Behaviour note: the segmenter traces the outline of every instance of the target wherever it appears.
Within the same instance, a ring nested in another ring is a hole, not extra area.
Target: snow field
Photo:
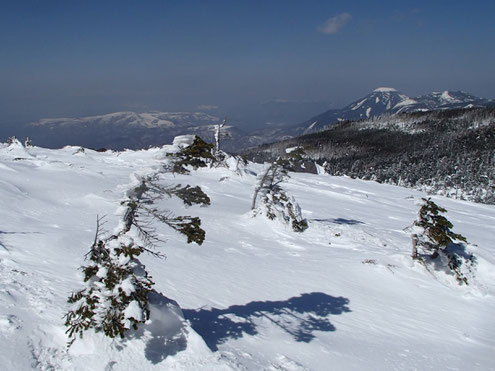
[[[168,257],[161,260],[148,255],[140,256],[161,295],[153,297],[151,321],[123,342],[88,333],[67,352],[63,315],[68,311],[67,296],[83,286],[79,268],[94,238],[97,215],[105,217],[108,232],[118,227],[120,203],[139,176],[157,171],[173,146],[143,151],[109,152],[102,153],[70,147],[58,150],[0,146],[0,363],[6,370],[51,369],[86,370],[176,369],[303,370],[388,370],[495,369],[494,280],[495,207],[437,197],[433,200],[447,209],[455,230],[468,238],[478,259],[477,280],[469,287],[459,287],[452,278],[439,271],[430,273],[410,259],[411,243],[407,227],[411,225],[419,208],[414,203],[425,194],[413,190],[346,178],[321,175],[296,174],[282,187],[295,196],[310,227],[303,233],[294,233],[289,227],[259,216],[253,218],[249,209],[257,178],[250,172],[241,176],[225,168],[200,169],[190,175],[160,174],[161,185],[198,185],[211,197],[211,207],[185,207],[180,200],[164,198],[155,205],[176,215],[200,216],[207,236],[202,246],[187,244],[184,237],[166,226],[154,224],[158,235],[167,242],[158,249]],[[249,164],[248,169],[254,173],[262,171],[262,165]]]

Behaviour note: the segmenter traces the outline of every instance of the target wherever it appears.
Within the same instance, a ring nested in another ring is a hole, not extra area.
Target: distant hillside
[[[186,134],[196,134],[211,142],[214,142],[214,126],[223,120],[218,117],[200,112],[148,112],[144,113],[126,112],[119,112],[104,115],[75,118],[65,118],[45,119],[23,125],[19,125],[10,129],[11,135],[15,135],[22,139],[27,136],[33,138],[33,144],[50,148],[58,148],[68,145],[75,145],[93,148],[107,148],[119,150],[124,149],[137,149],[163,145],[172,141],[175,136]],[[224,127],[228,130],[233,140],[241,140],[246,134],[231,126]]]
[[[386,115],[361,121],[340,123],[327,130],[252,149],[243,153],[247,158],[260,162],[274,160],[279,157],[288,157],[286,148],[302,147],[305,153],[304,157],[311,159],[322,165],[326,172],[333,175],[347,175],[352,177],[415,188],[456,198],[495,204],[495,108],[478,108],[476,109],[407,113],[390,116]]]
[[[330,109],[307,120],[298,124],[290,126],[278,126],[250,132],[250,143],[256,143],[260,144],[283,140],[289,138],[324,130],[340,122],[365,119],[387,114],[394,114],[408,112],[420,112],[438,110],[447,110],[464,108],[487,107],[495,107],[495,101],[477,97],[461,91],[451,91],[435,92],[415,98],[410,97],[392,88],[382,87],[340,109]]]

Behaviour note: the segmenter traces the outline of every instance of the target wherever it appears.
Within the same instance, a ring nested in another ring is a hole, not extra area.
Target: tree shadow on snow
[[[351,219],[338,218],[334,219],[313,219],[314,221],[328,223],[332,223],[341,225],[345,224],[349,225],[364,224],[363,222],[357,220]]]
[[[223,343],[230,339],[240,338],[245,334],[254,335],[258,333],[255,319],[264,319],[280,328],[289,334],[298,342],[311,342],[314,338],[313,331],[335,331],[336,329],[329,320],[330,315],[337,315],[351,311],[348,306],[349,299],[342,297],[335,297],[322,293],[315,292],[309,293],[283,301],[257,301],[248,303],[244,305],[235,305],[225,309],[191,309],[183,310],[185,318],[189,320],[194,330],[202,336],[206,343],[212,351],[218,350],[218,345]]]
[[[12,232],[0,231],[0,235],[20,234],[26,235],[27,234],[42,234],[39,232]],[[7,248],[1,241],[0,243],[0,247],[9,252],[10,252],[9,248]]]
[[[0,235],[3,234],[8,234],[6,235],[13,234],[20,234],[24,235],[31,234],[42,234],[39,232],[14,232],[0,231]]]

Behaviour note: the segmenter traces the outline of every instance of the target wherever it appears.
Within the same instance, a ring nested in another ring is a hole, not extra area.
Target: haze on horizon
[[[226,1],[175,0],[167,1],[69,1],[3,0],[0,5],[0,123],[23,122],[48,117],[83,116],[122,111],[166,110],[171,111],[217,108],[226,111],[272,100],[319,102],[328,108],[341,107],[381,86],[391,86],[411,96],[442,90],[462,90],[481,97],[495,98],[495,51],[493,47],[495,3],[491,1],[458,2],[446,1],[310,1]]]

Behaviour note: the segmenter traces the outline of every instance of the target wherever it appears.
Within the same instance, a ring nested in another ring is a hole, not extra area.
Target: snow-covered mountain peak
[[[356,111],[355,119],[366,118],[384,113],[395,107],[402,102],[410,100],[408,96],[401,93],[395,89],[391,88],[382,87],[376,89],[371,93],[362,99],[353,103],[344,109],[344,111]]]
[[[406,112],[413,112],[480,107],[494,105],[493,101],[477,97],[462,91],[445,91],[435,92],[412,98],[404,94],[393,88],[387,87],[378,87],[366,96],[356,101],[341,109],[331,109],[319,115],[312,117],[301,125],[295,127],[296,135],[302,133],[306,134],[321,130],[337,122],[358,120],[365,119],[384,114],[394,114]]]
[[[437,100],[441,104],[447,104],[466,103],[471,102],[477,99],[477,98],[467,93],[460,91],[446,91],[439,92],[434,92],[429,95],[428,96]]]
[[[440,96],[441,98],[442,99],[448,102],[455,102],[455,103],[459,102],[459,99],[457,99],[449,94],[449,91],[443,91]]]

